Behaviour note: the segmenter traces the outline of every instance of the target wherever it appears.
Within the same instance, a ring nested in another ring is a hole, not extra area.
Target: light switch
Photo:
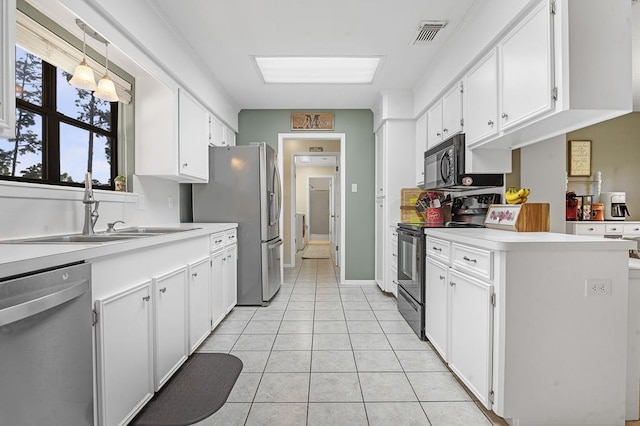
[[[351,186],[351,189],[352,193],[356,193],[358,190],[357,184],[355,183],[354,182]]]

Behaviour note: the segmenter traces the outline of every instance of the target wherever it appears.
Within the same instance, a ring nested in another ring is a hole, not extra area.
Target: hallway
[[[284,285],[268,307],[236,307],[199,349],[199,352],[224,352],[236,355],[244,362],[244,368],[226,404],[214,415],[197,424],[201,426],[226,425],[429,425],[433,426],[472,425],[493,425],[432,350],[428,343],[420,341],[399,314],[393,297],[385,295],[376,287],[339,287],[331,259],[303,259],[300,251],[295,262],[298,268],[285,269]]]

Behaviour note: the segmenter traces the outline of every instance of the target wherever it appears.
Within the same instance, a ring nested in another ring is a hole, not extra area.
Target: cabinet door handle
[[[441,135],[441,133],[436,133],[436,136],[440,137]]]
[[[452,287],[456,285],[456,283],[452,281],[449,282],[450,286],[452,286]]]
[[[442,249],[442,248],[437,247],[433,246],[432,249],[436,251],[440,251],[441,253]]]
[[[468,262],[477,263],[477,261],[478,260],[469,258],[466,256],[464,256],[463,259]]]
[[[224,257],[223,256],[222,261],[226,261],[227,259],[228,258]]]
[[[503,119],[507,120],[508,118],[508,114],[503,112],[501,116]]]
[[[635,231],[639,231],[640,229],[640,228],[635,228],[633,230]]]
[[[440,275],[439,278],[440,280],[444,280],[445,278],[445,276]]]
[[[399,281],[397,280],[392,280],[393,283],[397,285],[399,284]]]
[[[159,290],[160,293],[165,293],[167,289],[165,288],[167,287],[164,287],[160,289]]]
[[[448,131],[447,127],[446,129],[445,127],[443,130],[443,133],[447,133]]]
[[[393,236],[397,236],[398,234],[394,232],[393,234],[392,232]],[[636,230],[637,230],[637,229],[636,228]]]
[[[182,167],[183,165],[183,168],[187,168],[188,167],[188,163],[183,163]]]
[[[192,273],[192,277],[194,277],[194,278],[198,276],[198,273],[196,272],[194,273]]]
[[[489,120],[487,124],[489,125],[487,126],[493,126],[494,122],[491,120]]]
[[[229,255],[228,254],[227,259],[231,259],[231,257],[233,256]]]
[[[146,296],[142,298],[145,302],[148,302],[150,300],[150,296]]]
[[[617,228],[612,228],[612,231],[617,231]]]
[[[588,228],[588,231],[594,231],[594,228]]]
[[[393,257],[397,257],[397,254],[396,253],[392,253],[392,254]]]

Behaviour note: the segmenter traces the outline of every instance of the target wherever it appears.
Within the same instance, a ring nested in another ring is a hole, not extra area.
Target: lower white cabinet
[[[472,278],[453,269],[449,269],[449,313],[450,317],[448,361],[449,367],[478,398],[485,407],[491,407],[490,397],[492,380],[493,316],[493,307],[492,303],[493,285]]]
[[[237,303],[237,254],[236,256],[237,248],[235,244],[226,249],[224,253],[223,269],[224,285],[223,290],[225,310],[225,314],[229,313]]]
[[[211,240],[211,303],[211,329],[214,329],[220,322],[233,308],[237,303],[237,252],[236,231],[232,230],[222,235],[212,235]]]
[[[222,250],[211,255],[211,321],[211,329],[214,329],[222,320],[226,314],[226,303],[224,295],[225,291],[224,266],[226,263],[226,252]]]
[[[97,388],[97,403],[98,419],[100,425],[124,424],[131,420],[143,405],[152,398],[154,391],[153,366],[153,341],[151,280],[95,302],[95,307],[99,320],[96,326]]]
[[[426,268],[425,325],[425,333],[434,348],[441,356],[446,361],[448,361],[448,289],[449,285],[447,280],[448,272],[448,267],[431,259],[427,259]]]
[[[187,283],[186,274],[188,268],[184,267],[153,279],[154,314],[155,372],[155,389],[159,390],[177,369],[184,363],[188,355],[187,328]]]
[[[189,325],[189,354],[193,353],[209,334],[211,329],[212,320],[210,311],[211,307],[211,295],[212,291],[211,274],[211,260],[208,255],[207,257],[189,265],[188,271]]]

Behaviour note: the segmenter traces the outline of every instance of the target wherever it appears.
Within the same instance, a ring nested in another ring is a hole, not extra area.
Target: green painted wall
[[[335,110],[335,133],[346,133],[346,141],[343,154],[346,161],[346,169],[342,175],[347,189],[345,195],[345,249],[345,280],[374,280],[374,188],[375,158],[373,124],[373,113],[369,110]],[[239,127],[236,144],[241,145],[262,140],[278,150],[278,133],[292,133],[290,114],[297,110],[242,110],[239,115]],[[350,186],[354,183],[358,185],[358,192],[352,194]]]

